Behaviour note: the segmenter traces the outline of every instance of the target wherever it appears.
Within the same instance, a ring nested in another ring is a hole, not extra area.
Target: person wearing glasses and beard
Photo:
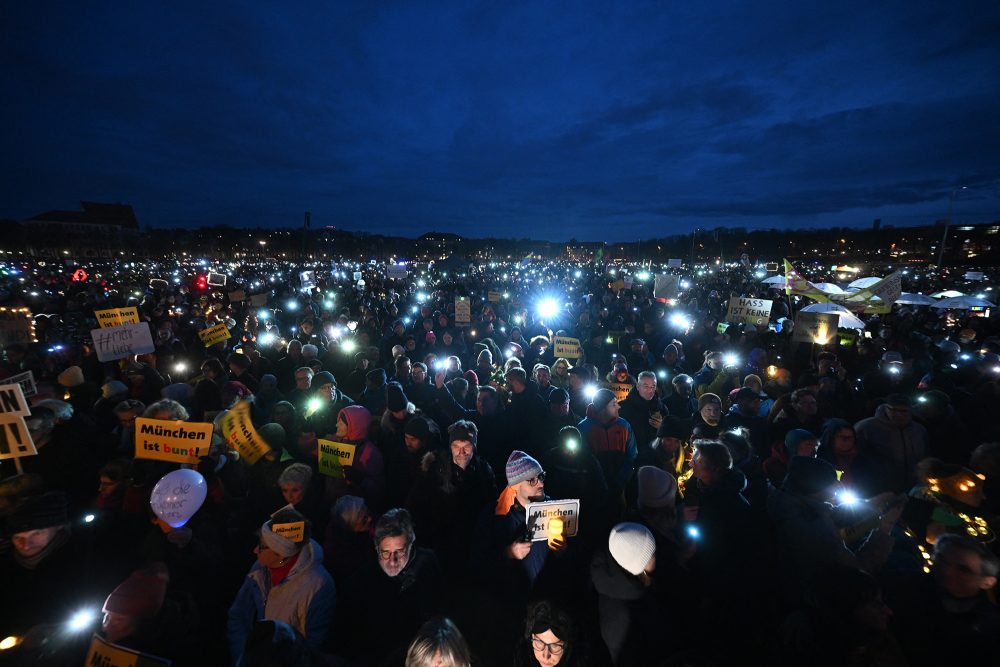
[[[397,508],[387,511],[377,522],[374,529],[374,557],[361,567],[356,576],[345,579],[342,610],[345,631],[339,634],[341,645],[337,652],[359,664],[402,664],[411,641],[423,623],[442,612],[443,575],[436,556],[431,549],[417,546],[413,520],[406,509]]]

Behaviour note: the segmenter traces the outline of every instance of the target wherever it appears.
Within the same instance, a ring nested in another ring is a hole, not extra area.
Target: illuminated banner
[[[178,463],[198,464],[200,458],[208,456],[214,424],[163,420],[144,418],[136,418],[135,423],[135,458],[157,460]]]
[[[128,324],[139,324],[140,321],[136,307],[126,307],[101,310],[96,310],[95,314],[98,325],[102,328],[106,328]]]

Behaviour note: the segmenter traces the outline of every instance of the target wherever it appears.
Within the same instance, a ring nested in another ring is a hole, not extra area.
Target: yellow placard
[[[319,471],[331,477],[342,479],[345,477],[342,467],[353,465],[357,445],[348,444],[319,438],[318,445]]]
[[[154,656],[129,649],[108,642],[95,633],[84,663],[85,667],[169,667],[170,661]]]
[[[138,417],[135,421],[135,458],[156,460],[179,463],[198,463],[200,458],[208,455],[214,424],[161,420]]]
[[[556,358],[577,359],[582,358],[582,348],[578,339],[569,337],[557,336],[554,339],[554,354]]]
[[[488,301],[494,303],[500,302],[502,296],[500,292],[488,291]]]
[[[220,427],[226,442],[236,450],[251,465],[255,463],[266,453],[271,449],[256,430],[252,422],[249,403],[242,399],[220,419]]]
[[[624,401],[632,389],[632,385],[629,383],[619,383],[611,383],[609,388],[614,393],[616,398],[619,402]]]
[[[272,532],[293,542],[303,542],[305,525],[303,521],[289,523],[273,524],[271,526]]]
[[[95,315],[100,328],[105,328],[127,324],[139,324],[139,318],[137,308],[133,306],[124,308],[115,308],[95,311]]]
[[[221,322],[197,333],[207,348],[219,343],[231,338],[231,334],[225,323]]]

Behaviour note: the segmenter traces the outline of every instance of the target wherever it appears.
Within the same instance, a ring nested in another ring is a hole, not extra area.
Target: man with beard
[[[643,371],[638,376],[636,385],[621,404],[621,416],[632,428],[636,438],[637,446],[640,452],[648,450],[652,442],[656,437],[656,432],[668,411],[656,394],[657,386],[655,374],[649,371]]]
[[[436,557],[430,549],[415,546],[416,539],[413,522],[408,510],[397,508],[388,511],[378,521],[374,530],[375,555],[356,577],[350,578],[338,616],[345,631],[339,635],[344,641],[344,654],[364,665],[401,664],[410,640],[424,622],[439,612],[438,601],[442,599],[442,574]]]

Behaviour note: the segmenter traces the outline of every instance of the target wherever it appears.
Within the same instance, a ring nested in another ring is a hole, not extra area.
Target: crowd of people
[[[383,264],[165,261],[142,266],[119,261],[80,267],[25,260],[5,264],[0,275],[0,307],[30,309],[33,339],[4,346],[0,378],[31,378],[27,426],[38,454],[0,459],[0,636],[0,664],[81,664],[93,637],[180,665],[698,665],[749,664],[890,665],[995,664],[1000,651],[1000,612],[996,607],[1000,486],[1000,327],[990,313],[900,305],[823,344],[797,341],[792,331],[804,298],[773,289],[744,264],[677,268],[676,292],[656,295],[650,269],[622,264],[509,263],[389,271]],[[213,424],[211,440],[195,463],[137,455],[137,419]],[[154,350],[101,362],[93,340],[97,311],[129,306],[150,329]],[[180,469],[206,493],[189,515],[172,522],[151,499],[158,484]],[[576,524],[538,538],[533,502],[578,500]],[[726,322],[732,295],[772,300],[769,319],[757,325]],[[959,273],[927,269],[903,277],[912,291],[964,287]],[[264,454],[253,457],[227,425],[246,410]],[[352,447],[348,465],[323,463],[330,442]],[[230,337],[207,344],[198,334],[220,323]],[[802,267],[815,282],[837,280],[822,268]]]

